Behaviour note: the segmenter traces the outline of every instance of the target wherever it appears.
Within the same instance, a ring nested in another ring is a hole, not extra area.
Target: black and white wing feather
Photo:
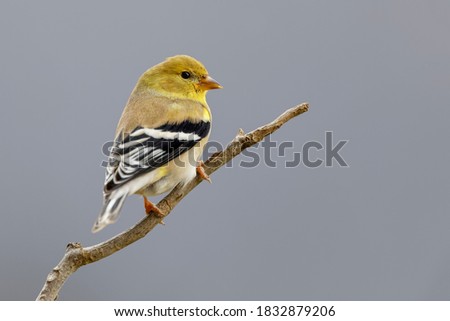
[[[161,167],[190,149],[209,134],[210,128],[210,122],[201,121],[197,123],[185,121],[178,124],[166,124],[157,128],[149,128],[137,127],[126,136],[119,134],[114,143],[110,153],[105,180],[104,191],[107,195],[132,179]]]

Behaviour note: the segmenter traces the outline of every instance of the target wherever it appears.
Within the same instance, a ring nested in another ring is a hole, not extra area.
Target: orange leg
[[[154,213],[157,217],[162,218],[164,217],[164,215],[158,207],[151,202],[144,196],[143,195],[144,200],[144,204],[145,210],[147,215],[151,213],[151,212],[155,212]]]
[[[204,164],[201,160],[198,164],[198,166],[196,168],[197,174],[204,180],[209,181],[207,182],[212,183],[211,179],[210,179],[209,175],[207,175],[204,169]]]

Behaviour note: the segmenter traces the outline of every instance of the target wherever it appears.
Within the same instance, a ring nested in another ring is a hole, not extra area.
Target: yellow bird
[[[152,67],[142,74],[130,96],[117,127],[114,143],[110,152],[103,192],[104,198],[103,207],[91,231],[97,232],[117,220],[126,197],[132,194],[143,195],[146,214],[152,212],[161,217],[161,211],[146,198],[170,191],[179,183],[185,184],[198,174],[204,179],[210,180],[198,162],[209,136],[211,127],[211,112],[206,100],[206,91],[223,87],[211,77],[202,63],[189,56],[179,55],[167,59],[163,62]]]

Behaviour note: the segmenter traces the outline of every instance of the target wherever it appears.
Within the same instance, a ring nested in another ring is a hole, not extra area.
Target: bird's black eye
[[[191,77],[191,75],[188,71],[184,71],[181,73],[181,77],[184,79],[187,79]]]

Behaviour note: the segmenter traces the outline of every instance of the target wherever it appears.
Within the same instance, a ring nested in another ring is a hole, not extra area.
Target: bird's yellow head
[[[166,59],[165,61],[147,70],[141,77],[138,82],[137,88],[140,90],[150,89],[169,97],[178,98],[186,98],[196,100],[206,104],[206,94],[208,90],[219,89],[223,87],[209,75],[204,65],[192,57],[185,55],[177,55]]]

